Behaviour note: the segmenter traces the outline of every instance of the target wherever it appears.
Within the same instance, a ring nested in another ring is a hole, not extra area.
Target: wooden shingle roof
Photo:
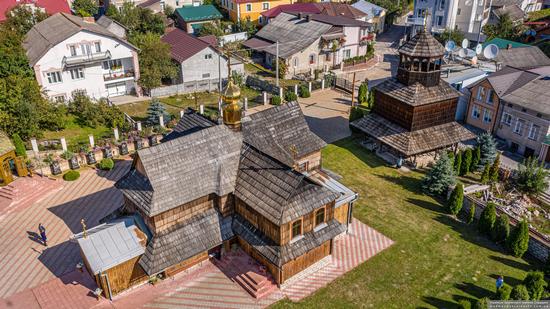
[[[436,102],[457,98],[462,94],[455,89],[452,87],[445,81],[441,80],[437,86],[427,87],[417,82],[411,85],[406,85],[400,82],[395,78],[391,78],[374,87],[375,90],[382,92],[404,103],[414,106],[419,106]]]
[[[212,193],[222,196],[234,191],[242,141],[242,135],[233,131],[222,125],[208,128],[138,151],[137,156],[143,166],[145,176],[133,170],[116,183],[116,187],[122,190],[123,194],[137,205],[148,216],[153,216]]]
[[[242,151],[235,191],[235,196],[254,208],[259,213],[273,223],[279,226],[296,219],[314,210],[339,198],[340,194],[312,181],[302,174],[264,154],[253,147],[244,146]]]
[[[214,126],[216,124],[206,117],[202,115],[197,113],[193,109],[188,108],[184,112],[183,116],[181,117],[173,131],[163,138],[161,142],[166,142],[176,138],[190,134],[200,130]]]
[[[420,154],[447,147],[459,142],[469,140],[475,138],[474,134],[463,126],[456,122],[452,122],[423,129],[414,131],[409,131],[375,113],[371,113],[351,123],[352,126],[360,130],[366,134],[391,147],[407,157],[413,155]]]
[[[294,158],[299,158],[317,151],[324,147],[326,143],[311,131],[297,102],[292,102],[285,104],[252,114],[249,121],[243,121],[242,126],[242,130],[244,137],[244,141],[281,162],[289,166],[294,166]],[[292,149],[297,150],[294,154]]]
[[[148,243],[144,254],[139,261],[139,263],[147,274],[153,275],[162,271],[193,256],[210,249],[222,243],[223,241],[233,237],[233,232],[231,228],[231,217],[223,218],[218,213],[216,209],[212,208],[153,236],[152,240]]]
[[[442,57],[445,53],[445,48],[429,33],[427,31],[421,30],[412,38],[403,44],[398,50],[399,53],[412,57],[435,58]]]

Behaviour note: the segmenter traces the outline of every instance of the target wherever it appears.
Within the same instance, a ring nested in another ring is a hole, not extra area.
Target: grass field
[[[476,229],[447,215],[440,202],[420,193],[420,181],[422,174],[414,172],[403,173],[386,166],[379,158],[358,145],[350,137],[328,146],[323,151],[323,166],[343,176],[342,182],[359,193],[359,199],[354,206],[354,216],[395,241],[393,245],[313,295],[298,303],[293,303],[287,300],[274,304],[272,308],[347,308],[354,307],[377,308],[455,308],[460,298],[475,299],[493,295],[496,275],[503,275],[506,283],[516,285],[532,267],[524,260],[504,254],[503,249],[477,233]]]
[[[93,134],[96,140],[103,136],[112,136],[112,130],[104,126],[100,125],[95,128],[87,127],[83,127],[76,123],[76,118],[72,115],[68,115],[65,120],[66,122],[66,126],[64,130],[56,131],[44,131],[44,139],[52,140],[53,139],[60,139],[61,137],[65,137],[68,145],[68,149],[71,150],[78,144],[85,144],[89,143],[89,135]]]

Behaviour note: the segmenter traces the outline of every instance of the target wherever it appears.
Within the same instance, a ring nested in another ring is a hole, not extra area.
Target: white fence
[[[167,86],[151,89],[150,94],[151,97],[156,97],[167,96],[197,92],[212,91],[217,91],[219,87],[219,79],[212,79],[210,80],[204,80],[188,82]]]
[[[222,36],[219,38],[219,42],[220,46],[222,46],[226,43],[232,42],[241,41],[247,40],[248,36],[249,35],[245,32],[241,32],[239,33],[235,33],[229,34]]]

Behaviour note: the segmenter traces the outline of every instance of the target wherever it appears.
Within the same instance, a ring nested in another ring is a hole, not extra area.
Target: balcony
[[[119,70],[121,71],[108,72],[110,73],[103,74],[104,81],[106,82],[117,81],[119,80],[132,78],[136,75],[135,74],[133,70]]]
[[[421,17],[408,16],[407,19],[406,23],[407,25],[422,26],[424,25],[424,19],[425,18]]]
[[[99,62],[110,59],[111,55],[110,51],[103,52],[98,52],[89,54],[72,56],[64,56],[62,62],[65,67],[78,66],[86,64],[94,63]]]

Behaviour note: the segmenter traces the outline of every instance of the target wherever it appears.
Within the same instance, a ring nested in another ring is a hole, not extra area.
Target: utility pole
[[[354,102],[355,86],[356,76],[356,72],[354,72],[353,75],[352,85],[351,94],[351,105],[352,107],[354,106]]]
[[[279,87],[279,43],[277,39],[276,44],[276,86]]]

